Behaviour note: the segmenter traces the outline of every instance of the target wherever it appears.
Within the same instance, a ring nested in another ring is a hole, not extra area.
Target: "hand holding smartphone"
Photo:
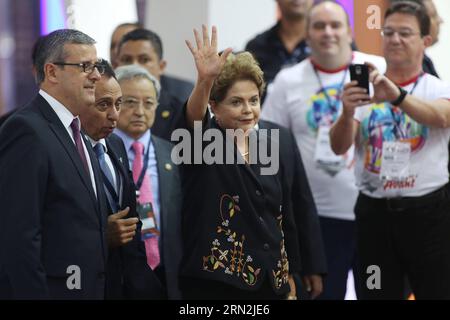
[[[357,81],[358,83],[358,87],[360,87],[366,89],[368,94],[369,94],[369,68],[367,65],[363,64],[353,64],[349,66],[350,71],[350,75],[351,81]]]

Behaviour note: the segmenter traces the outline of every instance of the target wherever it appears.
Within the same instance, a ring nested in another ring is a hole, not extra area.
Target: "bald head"
[[[319,1],[312,5],[307,15],[307,29],[309,29],[311,24],[311,20],[315,18],[317,14],[321,14],[325,11],[330,13],[337,18],[345,21],[348,28],[350,28],[350,19],[347,13],[342,5],[333,0],[322,0],[324,1]]]

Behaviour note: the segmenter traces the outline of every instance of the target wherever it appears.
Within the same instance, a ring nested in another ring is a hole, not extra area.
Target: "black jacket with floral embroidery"
[[[181,170],[183,193],[182,225],[183,249],[184,254],[181,264],[181,276],[220,281],[244,290],[258,290],[264,281],[269,281],[276,294],[283,294],[289,292],[288,273],[299,272],[300,266],[296,231],[287,187],[281,178],[283,167],[276,175],[262,175],[261,170],[264,166],[259,163],[250,165],[244,164],[181,164]],[[218,129],[225,137],[225,132],[219,128],[214,118],[210,120],[209,113],[205,118],[201,135],[207,129]],[[261,130],[255,133],[258,141],[270,146],[269,139]],[[241,155],[234,149],[232,156],[236,160]],[[203,142],[203,151],[211,143]],[[223,153],[226,154],[226,144],[223,140]],[[289,237],[284,236],[284,230],[289,230]],[[194,139],[191,140],[192,151],[194,151]],[[196,135],[191,131],[191,138]],[[278,148],[277,142],[272,146]],[[287,246],[291,252],[286,251]]]

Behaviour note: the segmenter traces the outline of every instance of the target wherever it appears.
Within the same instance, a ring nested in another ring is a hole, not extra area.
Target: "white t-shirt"
[[[358,188],[366,195],[374,198],[409,197],[421,196],[437,190],[448,182],[448,145],[450,137],[450,129],[431,128],[420,124],[412,119],[398,107],[394,107],[389,103],[367,105],[359,108],[355,111],[355,118],[360,124],[358,143],[355,153],[356,165],[355,171]],[[408,178],[398,181],[383,181],[380,177],[380,172],[382,160],[383,141],[397,141],[410,143],[411,151]],[[450,85],[429,74],[425,74],[402,85],[405,90],[417,97],[425,100],[450,99]]]
[[[353,148],[333,164],[316,161],[316,150],[320,125],[330,127],[337,119],[342,111],[341,95],[342,91],[342,84],[350,82],[350,76],[348,68],[333,71],[317,70],[318,76],[317,78],[311,60],[307,59],[292,67],[282,70],[277,76],[263,106],[262,118],[279,124],[288,128],[293,132],[300,150],[319,216],[348,220],[354,220],[353,208],[356,201],[358,191],[355,185]],[[354,52],[353,57],[353,63],[360,64],[367,61],[374,64],[384,73],[385,67],[385,60],[381,57]]]

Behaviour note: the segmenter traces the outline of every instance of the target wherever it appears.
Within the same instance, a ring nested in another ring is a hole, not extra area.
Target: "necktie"
[[[90,174],[86,156],[83,146],[80,133],[79,118],[74,118],[70,126],[73,132],[73,135],[76,147],[84,167],[88,175],[88,176],[90,180]]]
[[[153,269],[154,269],[159,265],[160,261],[160,256],[158,244],[159,240],[159,236],[155,236],[144,240],[145,244],[148,265]],[[141,142],[135,141],[132,146],[135,156],[132,167],[133,178],[136,184],[138,180],[143,168],[143,160],[144,146]],[[153,196],[151,188],[151,182],[147,173],[144,176],[143,182],[140,189],[140,195],[138,201],[140,204],[149,203],[149,202],[153,204]]]
[[[104,181],[104,185],[108,200],[112,209],[114,213],[118,212],[118,202],[117,200],[118,196],[117,187],[114,182],[113,175],[105,159],[105,148],[101,143],[97,143],[94,148],[94,150],[99,161],[100,167],[103,173],[103,179],[108,181]],[[109,183],[110,188],[107,187],[107,183]]]

